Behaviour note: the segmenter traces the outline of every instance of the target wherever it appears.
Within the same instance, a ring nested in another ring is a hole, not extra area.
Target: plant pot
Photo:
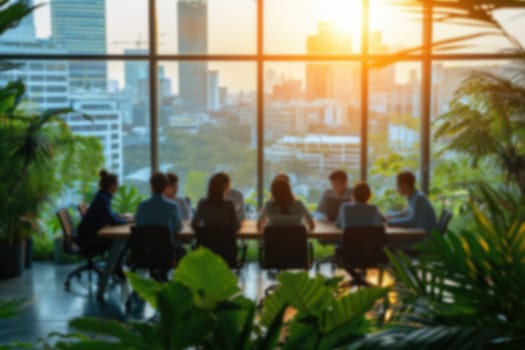
[[[10,244],[4,243],[0,243],[0,279],[4,279],[17,277],[21,276],[24,270],[24,242],[16,242]]]
[[[24,265],[25,269],[29,269],[32,267],[33,255],[33,239],[30,237],[26,239],[25,244],[25,254]]]

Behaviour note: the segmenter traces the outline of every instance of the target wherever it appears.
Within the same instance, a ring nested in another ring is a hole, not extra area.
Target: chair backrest
[[[361,227],[351,227],[344,230],[343,237],[343,244],[341,258],[343,264],[355,268],[375,268],[382,264],[385,264],[389,261],[384,252],[384,248],[388,241],[385,232],[385,227],[381,226],[366,226]]]
[[[77,206],[77,209],[79,213],[81,218],[83,218],[86,214],[88,210],[88,205],[86,203],[82,203]]]
[[[224,259],[230,268],[236,268],[238,264],[237,255],[237,250],[236,233],[234,229],[230,227],[200,227],[195,232],[197,243],[200,246],[206,247]]]
[[[171,240],[171,235],[168,227],[160,226],[132,226],[129,242],[129,263],[132,268],[157,269],[164,270],[168,270],[173,267],[174,257],[174,249]]]
[[[63,248],[66,253],[71,253],[75,250],[74,246],[75,246],[76,231],[68,208],[63,208],[56,213],[62,230],[63,240]]]
[[[261,261],[264,269],[308,269],[310,264],[308,251],[307,232],[305,226],[267,226],[264,231],[263,235],[264,239]]]
[[[445,234],[447,230],[449,224],[453,216],[452,212],[446,209],[443,209],[438,223],[438,227],[439,231],[441,234]]]

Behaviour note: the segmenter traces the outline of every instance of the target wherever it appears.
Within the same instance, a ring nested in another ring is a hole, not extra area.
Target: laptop
[[[326,201],[326,216],[329,221],[336,221],[341,205],[347,202],[349,202],[349,200],[344,198],[327,198]]]

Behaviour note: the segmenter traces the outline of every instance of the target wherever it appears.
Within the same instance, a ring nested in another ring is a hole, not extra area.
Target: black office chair
[[[446,209],[443,209],[438,223],[438,229],[440,233],[444,235],[446,232],[449,224],[453,216],[452,212]]]
[[[263,241],[259,247],[259,262],[261,267],[268,270],[271,269],[279,270],[292,269],[301,269],[308,270],[311,268],[313,260],[313,248],[311,244],[308,244],[307,237],[307,232],[305,226],[267,226],[264,231],[263,236]]]
[[[388,242],[385,231],[385,227],[381,226],[371,226],[367,227],[353,227],[345,229],[343,233],[343,244],[337,251],[336,257],[338,265],[346,270],[353,279],[349,282],[349,287],[370,287],[371,285],[366,279],[366,273],[367,269],[375,268],[379,270],[377,286],[381,286],[383,281],[384,267],[388,262],[388,258],[384,252],[384,248],[386,247]]]
[[[69,291],[71,286],[71,279],[74,277],[81,278],[81,274],[86,271],[88,272],[88,280],[91,285],[91,273],[95,272],[100,279],[102,271],[97,265],[95,259],[96,258],[104,254],[105,251],[98,248],[81,248],[76,242],[77,234],[68,208],[58,210],[57,215],[62,229],[63,237],[63,251],[68,254],[78,256],[87,259],[87,263],[77,268],[69,273],[64,284],[65,291]]]
[[[166,281],[168,272],[178,263],[175,250],[172,244],[171,235],[168,227],[151,225],[143,226],[132,226],[129,242],[129,246],[128,265],[132,271],[140,269],[145,269],[149,271],[152,278],[162,282]]]
[[[246,258],[247,247],[243,241],[239,246],[237,245],[236,232],[232,227],[200,227],[195,231],[196,239],[196,246],[206,247],[216,254],[222,257],[231,269],[236,269],[238,273],[244,265]]]

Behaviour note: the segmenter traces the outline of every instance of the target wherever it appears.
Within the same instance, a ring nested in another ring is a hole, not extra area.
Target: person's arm
[[[234,203],[230,201],[229,204],[230,211],[232,218],[232,225],[235,231],[237,231],[240,229],[241,225],[241,223],[237,214],[236,208]]]
[[[327,215],[327,195],[328,191],[325,191],[321,197],[318,203],[315,213],[318,214],[320,220],[321,219],[326,219]]]
[[[257,222],[257,228],[259,232],[261,232],[263,231],[266,224],[267,218],[267,209],[268,203],[266,203],[263,208],[261,212],[258,217]]]
[[[310,231],[313,231],[315,228],[315,222],[312,216],[308,210],[301,201],[300,203],[303,211],[303,215],[306,222],[307,226]]]
[[[379,209],[380,208],[375,207],[376,209],[375,225],[380,226],[384,225],[386,220],[385,219],[385,218]]]
[[[103,209],[106,214],[107,219],[106,223],[107,222],[111,225],[122,225],[128,223],[128,220],[120,216],[113,211],[111,205],[111,201],[112,200],[108,199],[103,201],[104,208]]]
[[[143,203],[140,203],[137,208],[136,214],[135,217],[135,223],[138,227],[139,226],[143,225],[143,216],[142,211],[143,213],[142,204]]]
[[[245,203],[243,194],[240,192],[239,191],[240,197],[240,205],[239,216],[238,218],[240,222],[244,221],[246,217]]]
[[[173,225],[174,234],[179,233],[182,229],[183,227],[182,218],[179,207],[176,203],[173,204],[175,204],[172,215]]]
[[[194,230],[198,229],[201,225],[202,219],[202,213],[203,209],[202,204],[203,206],[202,201],[200,201],[197,206],[197,209],[193,216],[191,223],[191,226],[193,229]]]
[[[339,207],[339,210],[337,218],[335,223],[337,228],[344,229],[345,225],[344,204]]]
[[[425,205],[425,201],[423,197],[417,197],[413,203],[411,203],[406,216],[402,216],[398,217],[388,220],[388,225],[395,227],[416,227],[417,219],[424,215]]]
[[[186,201],[182,198],[178,198],[178,199],[179,200],[175,201],[178,206],[181,220],[189,220],[190,218],[190,210]]]

